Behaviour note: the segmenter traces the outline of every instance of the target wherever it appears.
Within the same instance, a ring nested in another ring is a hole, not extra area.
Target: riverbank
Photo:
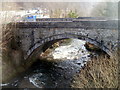
[[[35,61],[37,62],[33,63],[31,67],[19,77],[17,78],[7,85],[6,85],[2,88],[117,88],[118,86],[117,74],[118,72],[117,62],[117,58],[108,58],[106,53],[102,52],[97,54],[96,52],[92,52],[95,50],[89,51],[85,48],[85,41],[81,41],[76,39],[68,39],[66,40],[65,40],[57,42],[40,55],[40,57]],[[93,50],[93,45],[92,48]],[[57,55],[56,53],[57,51]]]
[[[109,59],[104,57],[93,58],[92,60],[87,62],[86,66],[82,69],[81,68],[81,72],[77,75],[73,77],[75,78],[73,79],[71,87],[74,88],[118,88],[119,84],[118,86],[118,58],[116,54],[114,57]]]

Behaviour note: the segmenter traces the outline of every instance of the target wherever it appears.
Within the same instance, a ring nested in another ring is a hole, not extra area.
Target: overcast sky
[[[5,1],[10,2],[116,2],[120,1],[120,0],[0,0],[2,2],[7,2]]]

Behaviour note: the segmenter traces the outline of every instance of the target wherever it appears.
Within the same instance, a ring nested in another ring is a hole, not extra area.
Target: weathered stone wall
[[[19,28],[16,28],[16,42],[20,44],[17,46],[21,46],[18,48],[21,48],[24,54],[24,59],[27,59],[30,54],[37,48],[41,45],[42,45],[47,42],[58,39],[71,38],[76,38],[80,39],[85,40],[88,42],[89,42],[98,46],[109,54],[109,55],[113,53],[112,52],[117,46],[118,41],[118,37],[117,22],[113,21],[96,21],[92,20],[94,21],[81,21],[73,22],[75,21],[68,22],[64,21],[66,22],[34,22],[22,23],[18,23],[16,26]]]
[[[81,39],[96,45],[100,47],[101,49],[105,51],[110,55],[112,55],[112,52],[117,49],[118,40],[118,36],[117,21],[111,20],[95,20],[97,19],[91,20],[90,19],[87,21],[88,20],[69,19],[63,20],[65,19],[55,19],[52,21],[48,19],[44,19],[38,22],[21,22],[9,24],[9,27],[12,27],[13,35],[14,38],[11,41],[10,47],[9,48],[9,52],[4,53],[3,59],[6,59],[6,63],[5,61],[2,66],[3,67],[5,66],[4,73],[2,73],[4,77],[3,80],[3,81],[10,80],[10,78],[21,72],[25,70],[34,62],[37,57],[43,50],[44,45],[49,42],[56,40],[67,38],[76,38]],[[9,76],[5,76],[5,75],[9,72]],[[8,59],[9,60],[11,64],[8,64]],[[7,68],[5,65],[10,65]]]

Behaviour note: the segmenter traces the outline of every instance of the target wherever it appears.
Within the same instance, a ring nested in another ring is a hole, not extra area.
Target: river
[[[19,88],[69,88],[71,86],[73,78],[75,75],[79,74],[80,70],[84,67],[87,62],[91,60],[91,55],[93,56],[97,55],[96,53],[88,51],[84,46],[86,42],[78,39],[70,39],[69,43],[65,44],[65,42],[64,42],[57,47],[53,49],[50,53],[48,53],[46,58],[52,57],[52,61],[51,59],[49,60],[45,59],[47,60],[38,59],[23,75],[18,78],[17,78],[10,83],[4,86],[4,87]]]

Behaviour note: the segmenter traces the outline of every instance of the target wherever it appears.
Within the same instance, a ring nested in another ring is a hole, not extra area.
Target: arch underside
[[[59,40],[69,38],[74,38],[82,40],[86,40],[85,41],[95,45],[97,46],[104,51],[109,55],[111,55],[111,53],[109,49],[101,43],[97,41],[96,40],[91,38],[87,36],[79,35],[68,33],[65,33],[61,34],[53,35],[49,37],[47,37],[37,42],[28,50],[27,55],[25,58],[26,59],[33,53],[34,53],[35,50],[41,46],[43,47],[44,44],[48,43],[53,41],[54,44],[54,40]]]

